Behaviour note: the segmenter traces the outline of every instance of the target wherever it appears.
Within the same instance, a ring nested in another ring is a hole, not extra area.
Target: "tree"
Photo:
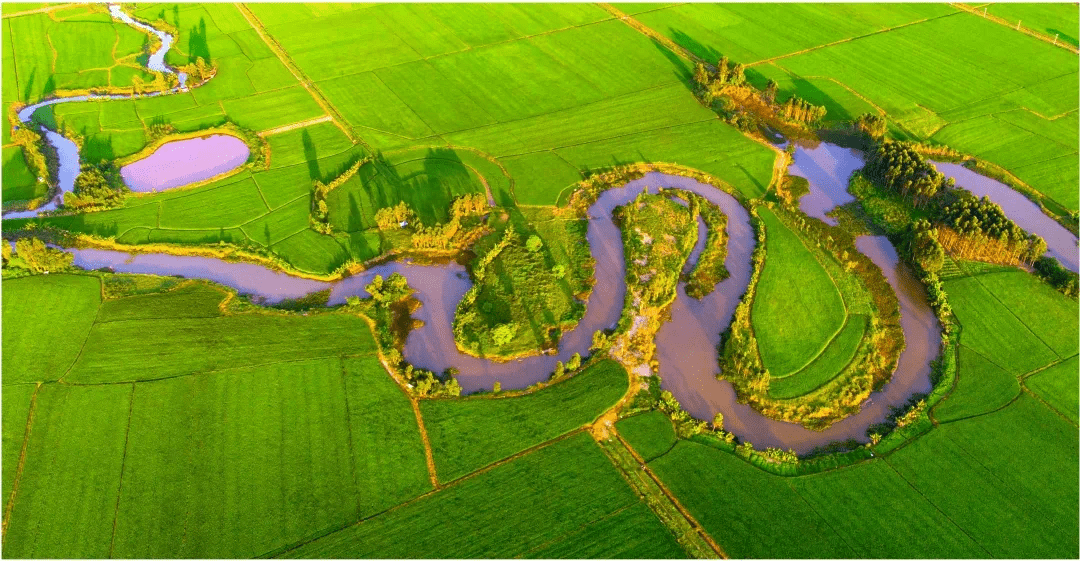
[[[502,346],[510,342],[516,333],[517,329],[517,325],[511,322],[496,326],[492,331],[492,338],[495,345]]]
[[[774,103],[778,92],[778,85],[775,80],[769,79],[766,85],[766,88],[764,92],[764,98],[767,103]]]
[[[565,375],[566,370],[564,365],[562,361],[557,361],[553,376],[555,378],[559,378]]]
[[[534,253],[538,251],[542,248],[543,244],[542,240],[538,236],[534,234],[529,236],[526,243],[526,247],[529,251]]]
[[[552,272],[556,279],[561,279],[565,278],[566,274],[566,269],[564,265],[559,264],[552,267]]]
[[[714,417],[713,422],[712,420],[713,429],[717,431],[722,431],[724,427],[724,417],[722,413],[718,412]]]
[[[47,247],[39,238],[24,238],[16,241],[16,254],[30,267],[31,271],[39,273],[64,270],[70,266],[74,258],[73,254]]]
[[[581,366],[582,358],[580,353],[574,353],[571,357],[567,363],[566,367],[571,371],[575,371]]]
[[[495,381],[493,385],[493,393],[497,393],[501,392],[501,383],[497,381]]]

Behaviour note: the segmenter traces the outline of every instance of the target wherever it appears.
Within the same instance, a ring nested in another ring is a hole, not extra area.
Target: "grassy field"
[[[2,430],[2,465],[7,467],[2,471],[2,489],[3,503],[7,505],[15,481],[23,444],[25,439],[32,399],[37,389],[35,384],[2,385],[2,397],[3,403],[1,424]]]
[[[1022,26],[1052,37],[1057,35],[1060,42],[1080,47],[1080,40],[1077,36],[1077,29],[1080,24],[1080,17],[1075,6],[1071,4],[1053,4],[1049,3],[1033,4],[1004,4],[991,4],[987,9],[990,14],[1000,17],[1011,23],[1019,22]]]
[[[101,297],[99,280],[93,277],[64,275],[50,275],[3,281],[3,290],[6,302],[2,309],[3,317],[3,380],[5,384],[24,382],[57,380],[65,374],[78,357],[93,323]]]
[[[652,411],[632,416],[621,420],[617,423],[616,427],[619,432],[647,462],[667,452],[676,444],[677,438],[671,420],[663,413],[659,411]]]
[[[22,558],[40,557],[58,558],[65,557],[104,558],[110,555],[110,542],[124,459],[125,439],[131,404],[133,385],[108,385],[89,387],[49,385],[41,389],[37,398],[34,424],[16,498],[5,534],[5,555]]]
[[[627,389],[626,371],[614,361],[603,361],[595,364],[569,379],[525,396],[492,399],[481,397],[463,400],[425,400],[421,402],[421,409],[433,450],[438,475],[441,482],[451,481],[491,463],[534,446],[589,423],[620,399]]]
[[[685,557],[672,536],[636,496],[587,434],[580,434],[452,486],[420,500],[289,551],[288,558],[353,558],[376,557],[448,558],[534,556],[657,558]]]
[[[649,464],[678,498],[732,556],[853,557],[884,555],[934,557],[1000,556],[1009,557],[1070,557],[1076,554],[1075,520],[1077,500],[1075,428],[1031,398],[1023,398],[999,412],[945,425],[890,456],[850,467],[810,476],[787,478],[766,474],[727,452],[682,440],[672,451]],[[989,434],[1007,431],[1009,446],[1001,446]]]
[[[956,387],[952,393],[934,409],[934,418],[940,421],[949,421],[986,413],[1002,407],[1018,396],[1020,392],[1020,383],[1015,375],[1001,368],[967,347],[961,346],[959,352],[960,374]]]
[[[1004,295],[1005,306],[995,298],[995,293],[982,284],[980,277],[968,277],[944,282],[954,312],[963,328],[964,344],[993,363],[1015,375],[1024,374],[1049,363],[1058,357],[1031,329],[1010,312],[1009,305],[1018,294]],[[1059,329],[1071,329],[1076,332],[1075,315],[1070,327],[1067,322],[1058,325]]]
[[[21,147],[7,147],[2,149],[2,182],[3,186],[2,197],[4,201],[28,200],[43,196],[48,192],[44,184],[38,183],[37,178],[29,169]]]
[[[803,243],[799,236],[779,221],[771,211],[763,209],[759,211],[766,228],[766,262],[758,285],[751,316],[763,363],[777,377],[787,376],[801,369],[817,356],[843,328],[846,314],[842,297],[829,275]]]
[[[865,335],[867,326],[867,318],[859,315],[848,316],[848,321],[815,359],[802,369],[782,378],[772,378],[769,387],[769,396],[781,399],[796,397],[807,394],[827,383],[832,379],[853,360]]]
[[[1074,423],[1078,421],[1080,402],[1078,395],[1080,386],[1077,382],[1078,358],[1075,356],[1035,374],[1024,381],[1024,385],[1033,391],[1036,395],[1050,403],[1052,407],[1065,416],[1072,419]]]

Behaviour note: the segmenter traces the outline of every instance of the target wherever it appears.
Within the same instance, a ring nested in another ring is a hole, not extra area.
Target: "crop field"
[[[30,123],[11,123],[12,109],[57,95],[162,90],[175,78],[146,68],[156,37],[112,18],[105,5],[23,4],[2,5],[2,200],[8,210],[42,198],[59,179],[53,150],[36,144],[40,126],[76,143],[82,178],[58,212],[0,222],[5,241],[24,244],[16,256],[5,247],[2,290],[2,547],[13,558],[1080,558],[1080,382],[1080,316],[1073,273],[970,261],[947,249],[936,285],[936,248],[908,226],[921,217],[941,226],[939,199],[889,191],[867,172],[850,189],[862,201],[837,210],[838,227],[824,226],[799,211],[783,175],[795,142],[860,145],[869,162],[880,138],[916,142],[934,160],[947,144],[983,174],[1005,179],[1072,231],[1080,205],[1080,67],[1076,4],[480,4],[191,3],[125,4],[120,9],[175,38],[164,57],[171,72],[189,72],[186,87],[152,95],[55,103],[36,111]],[[706,250],[754,260],[747,286],[744,263],[729,262],[734,313],[726,320],[698,300],[670,302],[695,240],[692,210],[656,194],[617,208],[618,234],[593,257],[588,232],[592,197],[649,169],[693,177],[731,194],[754,219],[752,230],[731,214],[723,244]],[[135,248],[259,264],[280,274],[344,281],[346,304],[324,307],[320,293],[277,307],[262,305],[273,285],[245,297],[192,271],[170,277],[69,269],[54,250],[25,245],[25,237],[65,247]],[[415,369],[417,306],[439,313],[429,351],[514,360],[549,353],[580,322],[593,291],[602,307],[626,288],[625,313],[612,328],[586,333],[579,354],[533,386],[477,371],[484,389],[465,396],[455,367],[433,374]],[[115,172],[145,148],[226,129],[250,146],[249,162],[211,178],[158,193],[132,193]],[[891,289],[848,240],[886,230],[897,252],[918,309],[924,291],[943,328],[939,361],[937,335],[903,341]],[[473,286],[460,303],[445,300],[453,286],[359,291],[364,268],[391,261],[464,267],[456,280]],[[709,359],[699,372],[674,371],[657,357],[655,329],[675,318],[689,352]],[[908,397],[877,393],[903,343],[923,383],[927,360],[934,389]],[[881,398],[892,412],[854,418],[856,409]],[[737,395],[706,388],[726,371]],[[603,281],[611,266],[625,266],[624,287]],[[379,211],[406,204],[406,224]],[[777,429],[783,420],[833,434]]]
[[[578,374],[541,391],[518,397],[496,398],[479,397],[462,401],[436,400],[422,401],[421,407],[430,440],[435,451],[435,462],[440,481],[451,481],[479,468],[549,440],[591,422],[625,394],[627,387],[625,370],[615,362],[603,361],[587,368]],[[490,435],[498,433],[499,439],[493,442]]]
[[[1053,4],[1049,3],[1031,4],[1016,4],[1004,3],[990,5],[987,9],[990,14],[1000,17],[1011,23],[1019,23],[1025,27],[1050,36],[1058,36],[1060,41],[1075,46],[1080,46],[1080,40],[1077,35],[1077,29],[1080,24],[1080,18],[1075,7],[1070,4]]]
[[[499,466],[388,513],[382,514],[287,552],[293,558],[437,557],[458,558],[523,555],[530,557],[558,556],[560,551],[574,557],[608,556],[633,558],[684,557],[671,534],[644,505],[588,436],[581,434],[533,452],[513,462]]]
[[[1080,400],[1078,396],[1080,385],[1077,379],[1077,374],[1080,369],[1078,357],[1074,356],[1033,375],[1024,381],[1025,386],[1032,390],[1036,395],[1050,403],[1050,405],[1063,415],[1077,422],[1080,408]]]
[[[844,325],[846,313],[842,297],[829,275],[803,243],[798,235],[789,229],[766,209],[759,212],[767,230],[767,260],[760,279],[752,312],[753,326],[758,337],[763,364],[779,378],[796,372],[809,363],[840,333]]]

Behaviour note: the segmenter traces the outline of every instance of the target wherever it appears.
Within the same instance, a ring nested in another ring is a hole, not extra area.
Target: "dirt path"
[[[438,480],[436,468],[433,457],[433,452],[419,406],[417,399],[409,395],[409,401],[414,412],[422,441],[424,447],[425,457],[429,475],[429,478],[434,490],[438,490],[442,488]]]
[[[984,11],[980,12],[977,8],[958,3],[949,4],[953,7],[984,18],[997,24],[1005,26],[1050,44],[1067,50],[1073,53],[1080,54],[1080,49],[1070,44],[1061,41],[1054,37],[1053,38],[1038,32],[1032,29],[1021,26],[1022,21],[1013,24],[1004,19]]]
[[[258,133],[259,136],[264,137],[270,136],[324,122],[333,121],[333,117],[328,114],[320,117],[294,123],[263,131]]]
[[[673,41],[665,36],[659,33],[632,17],[623,12],[613,5],[605,3],[599,3],[598,6],[611,14],[632,28],[649,37],[661,44],[679,56],[691,62],[709,65],[709,63]]]
[[[45,13],[65,8],[80,5],[76,3],[66,3],[64,4],[60,4],[50,5],[42,8],[6,14],[3,14],[2,18],[4,19],[39,13]]]
[[[354,135],[339,112],[323,95],[292,60],[287,53],[267,31],[265,27],[253,12],[244,4],[235,4],[252,27],[262,39],[326,113],[331,117],[334,122],[350,140],[354,144],[360,143],[371,152],[370,147],[360,138]]]

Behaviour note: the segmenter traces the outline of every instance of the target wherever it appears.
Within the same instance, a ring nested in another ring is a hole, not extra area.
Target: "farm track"
[[[373,152],[370,146],[365,141],[354,134],[341,114],[318,89],[314,82],[309,79],[295,63],[280,44],[269,33],[257,16],[244,3],[237,3],[237,7],[251,26],[279,59],[309,93],[316,102],[332,118],[334,122],[350,140],[354,144],[358,143],[365,147],[369,152]]]
[[[110,539],[109,557],[113,559],[114,555],[115,540],[119,509],[121,499],[128,446],[130,434],[131,421],[133,413],[134,403],[134,398],[137,384],[132,383],[131,393],[129,396],[129,414],[125,432],[124,446],[121,463],[120,475],[118,485],[116,501],[112,526],[112,531]]]
[[[725,559],[729,558],[725,551],[678,500],[651,469],[645,461],[614,429],[612,432],[618,441],[642,467],[643,470],[696,532],[720,558]]]
[[[332,116],[328,114],[322,116],[290,124],[259,132],[258,135],[262,137],[270,136],[282,133],[320,123],[334,120]]]
[[[1042,41],[1067,50],[1075,54],[1080,54],[1080,49],[1067,43],[1057,41],[1057,38],[1051,38],[1032,29],[1021,26],[1019,21],[1015,25],[1000,17],[984,12],[982,13],[978,12],[976,7],[967,6],[960,3],[949,3],[953,7],[983,18],[987,20],[1033,37]]]
[[[42,8],[6,14],[1,15],[3,19],[6,19],[38,13],[47,13],[56,10],[82,5],[78,3],[66,3],[62,4],[50,5]]]

